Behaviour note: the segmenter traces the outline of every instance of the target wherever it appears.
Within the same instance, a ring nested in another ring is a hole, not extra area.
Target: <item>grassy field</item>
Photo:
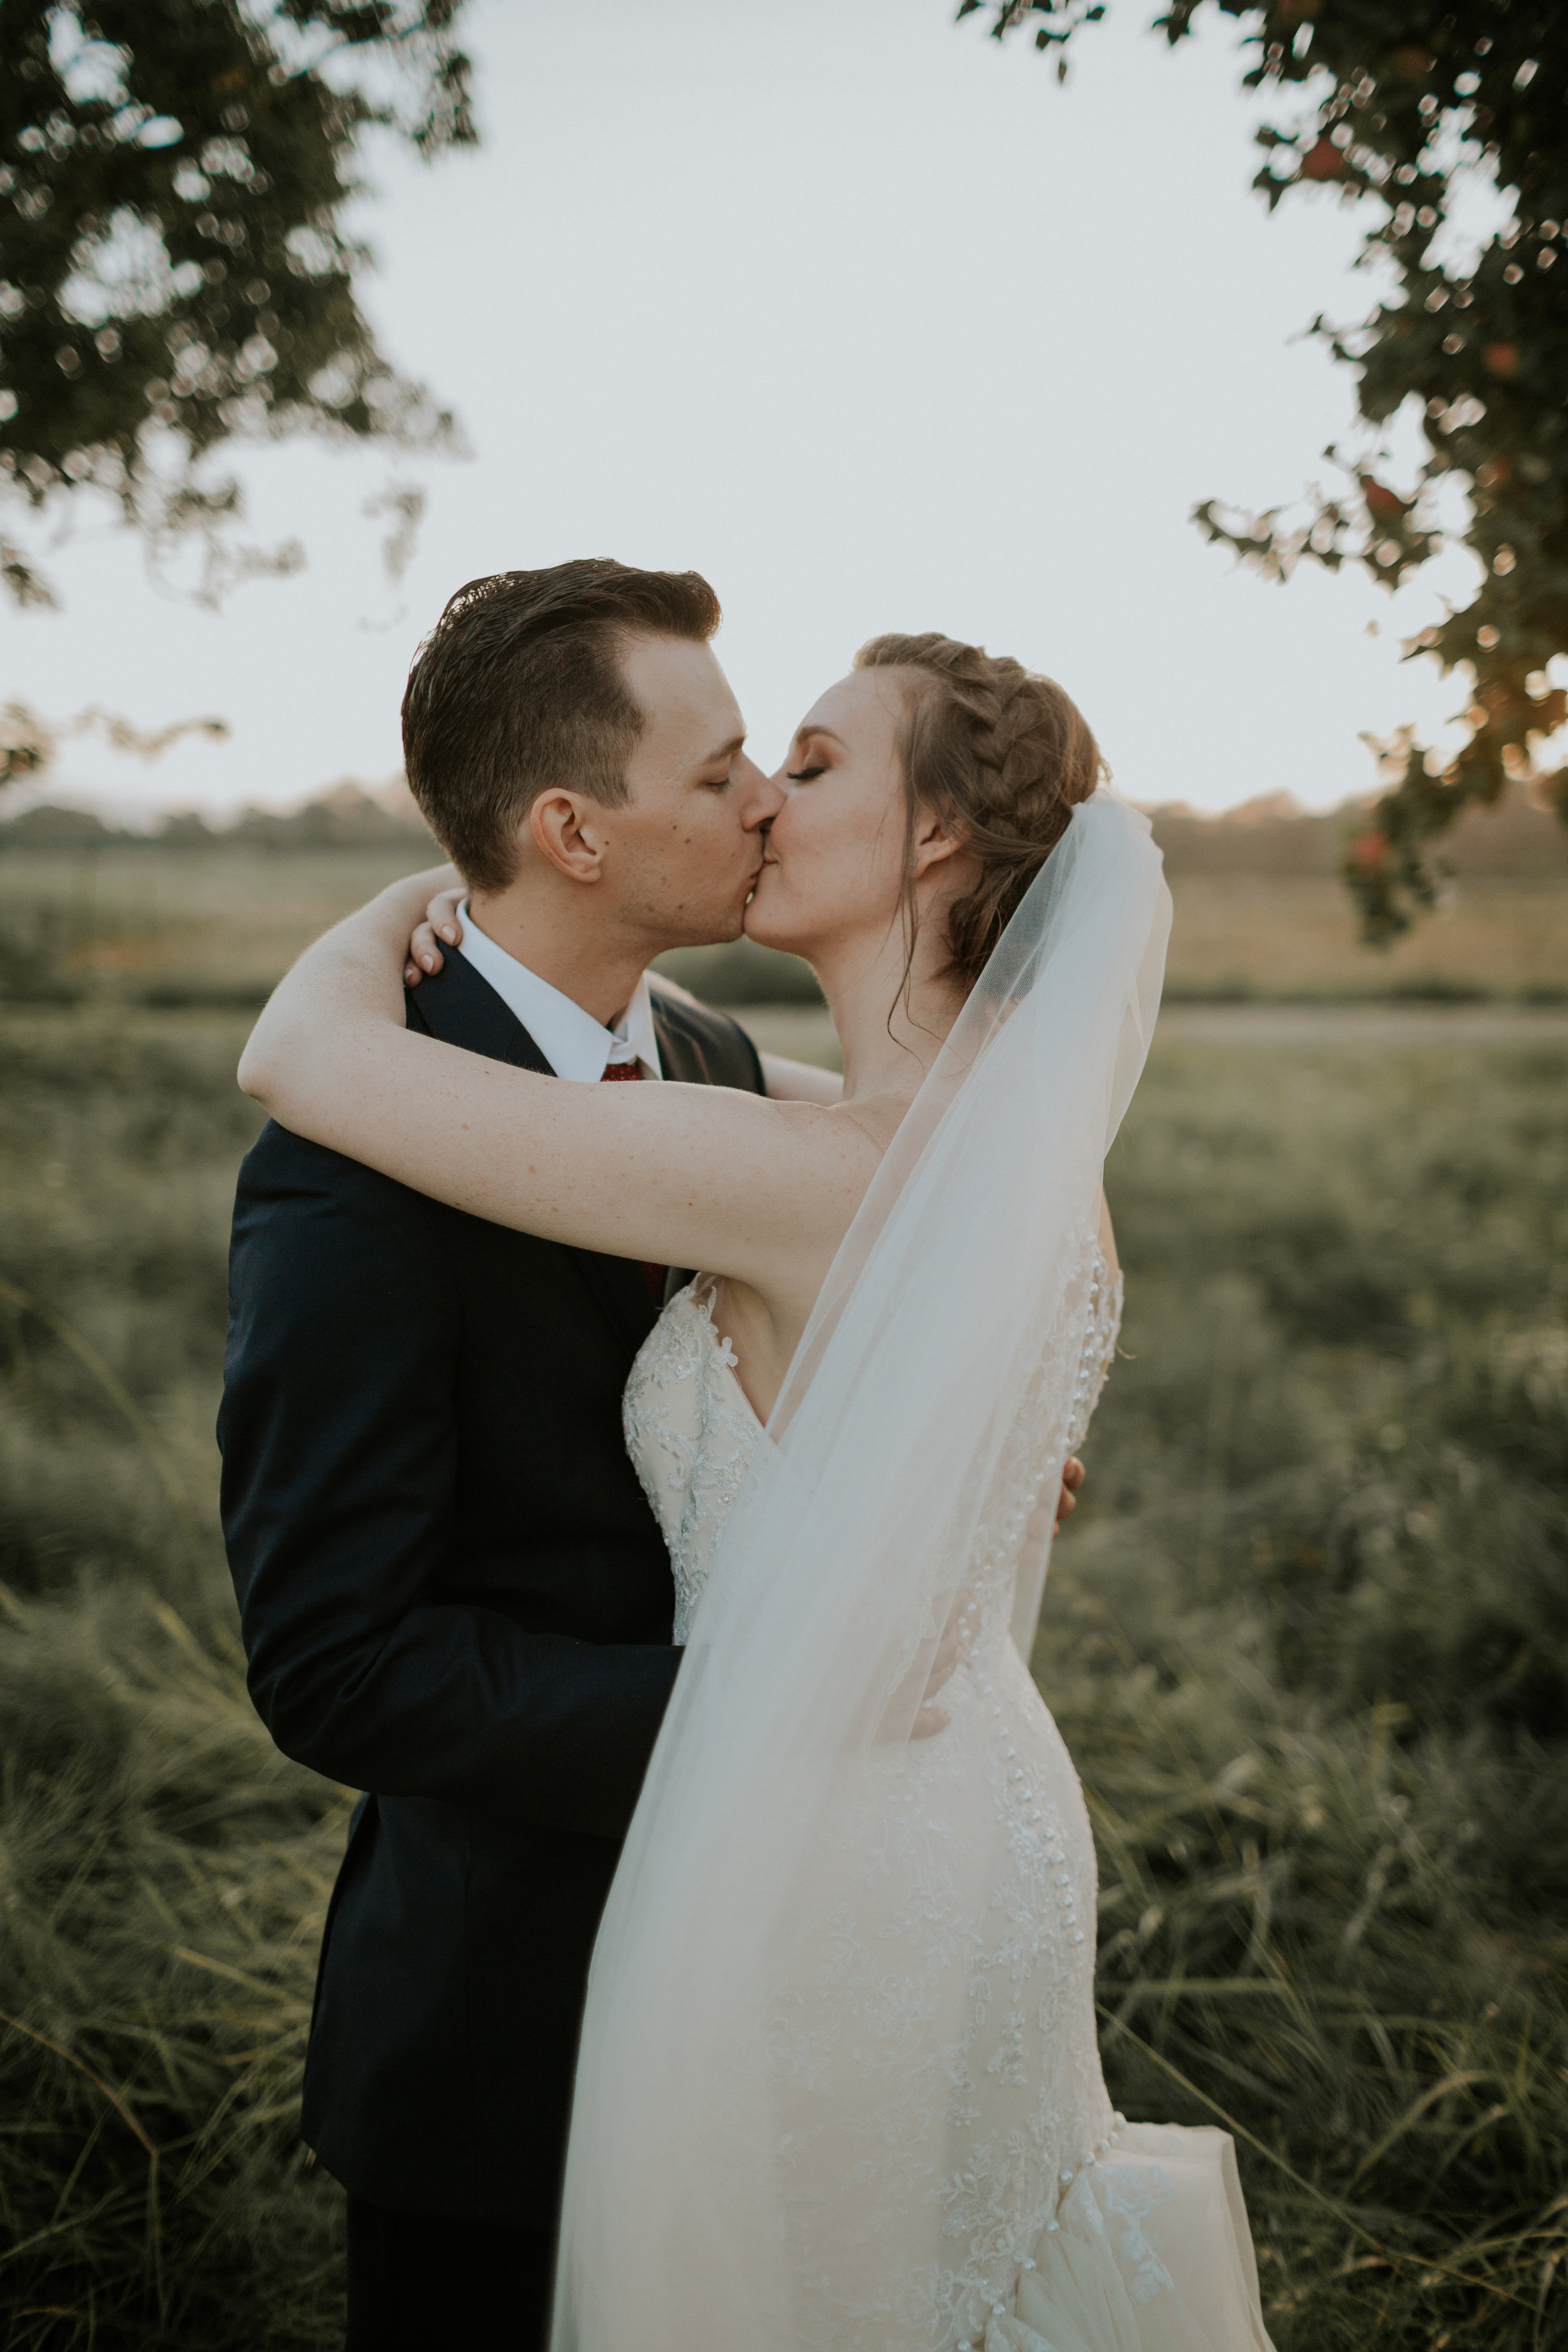
[[[1561,2261],[1568,2231],[1568,1044],[1559,1039],[1289,1044],[1181,1035],[1158,1044],[1110,1175],[1131,1293],[1122,1354],[1090,1439],[1089,1499],[1058,1553],[1035,1665],[1089,1785],[1101,1855],[1100,1999],[1112,2088],[1129,2114],[1233,2120],[1279,2352],[1542,2352],[1568,2336]],[[10,1004],[0,1012],[0,2300],[6,2346],[304,2350],[337,2341],[338,2191],[301,2159],[293,2124],[317,1941],[348,1799],[277,1757],[248,1710],[216,1522],[214,1442],[232,1174],[256,1120],[231,1082],[243,1015],[109,1003]],[[775,1005],[758,1017],[771,1042],[821,1045],[808,1009]]]
[[[1169,961],[1169,998],[1404,996],[1459,1001],[1492,997],[1568,1003],[1568,889],[1560,879],[1474,878],[1392,948],[1377,951],[1358,945],[1342,886],[1336,876],[1173,873],[1175,912]]]

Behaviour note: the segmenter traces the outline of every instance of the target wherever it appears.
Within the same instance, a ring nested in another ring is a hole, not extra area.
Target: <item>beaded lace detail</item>
[[[937,1738],[873,1753],[846,1796],[823,1882],[840,1891],[791,1958],[791,1988],[781,1987],[770,2046],[784,2130],[816,2143],[815,2174],[843,2184],[830,2202],[801,2200],[788,2210],[795,2276],[822,2283],[795,2317],[799,2343],[839,2352],[952,2352],[956,2346],[1023,2342],[992,2328],[1006,2314],[1068,2186],[1117,2131],[1099,2064],[1092,1996],[1097,1864],[1078,1776],[1007,1629],[1020,1557],[1055,1500],[1045,1490],[1065,1454],[1082,1440],[1114,1352],[1122,1294],[1096,1248],[1079,1268],[1083,1317],[1068,1426],[1042,1427],[1046,1367],[1020,1400],[987,1496],[981,1540],[963,1579],[964,1660],[941,1695],[952,1721]],[[675,1641],[687,1640],[727,1519],[763,1435],[711,1315],[712,1285],[700,1278],[668,1304],[635,1362],[623,1410],[628,1450],[670,1548],[676,1591]],[[878,1935],[861,1933],[853,1891],[858,1873],[877,1886]],[[1158,2268],[1157,2241],[1140,2258]],[[853,2101],[832,2095],[854,2081]]]
[[[1089,1298],[1089,1315],[1068,1434],[1068,1450],[1072,1453],[1081,1442],[1112,1363],[1123,1310],[1124,1285],[1120,1270],[1112,1281],[1102,1255],[1097,1250],[1091,1272]]]
[[[712,1282],[700,1276],[670,1300],[636,1360],[623,1399],[623,1423],[627,1447],[670,1551],[676,1599],[673,1641],[684,1645],[697,1602],[708,1578],[716,1545],[749,1468],[763,1430],[733,1372],[737,1358],[712,1321]]]

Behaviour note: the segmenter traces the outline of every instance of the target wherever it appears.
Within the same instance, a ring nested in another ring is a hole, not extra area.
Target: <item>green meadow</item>
[[[1131,2115],[1228,2122],[1236,2136],[1279,2352],[1538,2352],[1568,2337],[1561,2259],[1568,2235],[1568,1024],[1259,1034],[1245,1009],[1210,1036],[1167,1024],[1108,1178],[1130,1288],[1122,1352],[1089,1442],[1089,1496],[1058,1548],[1034,1666],[1084,1773],[1100,1844],[1102,2043],[1117,2101]],[[303,2158],[294,2123],[318,1938],[351,1798],[278,1757],[249,1711],[216,1521],[215,1444],[232,1180],[257,1121],[231,1073],[283,929],[329,919],[375,876],[321,854],[312,909],[270,918],[236,857],[200,940],[174,866],[104,914],[105,874],[63,915],[33,857],[3,863],[10,1001],[0,1004],[0,2307],[14,2347],[310,2347],[338,2341],[338,2190]],[[819,1013],[782,1002],[755,1015],[764,1043],[826,1052]]]

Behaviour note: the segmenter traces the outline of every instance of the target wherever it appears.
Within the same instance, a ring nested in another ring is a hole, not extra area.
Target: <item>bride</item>
[[[1108,2102],[1094,2033],[1095,1852],[1078,1777],[1028,1673],[1060,1469],[1085,1429],[1116,1340],[1121,1288],[1100,1188],[1103,1159],[1140,1073],[1158,1000],[1170,904],[1146,822],[1104,789],[1095,740],[1058,686],[973,647],[933,635],[876,638],[798,729],[746,930],[812,961],[845,1051],[841,1104],[769,1101],[717,1087],[577,1086],[487,1062],[404,1029],[402,973],[412,928],[446,872],[397,884],[315,946],[275,994],[245,1055],[240,1081],[288,1127],[467,1212],[586,1249],[706,1269],[668,1305],[635,1364],[624,1407],[628,1446],[670,1544],[684,1659],[595,1947],[575,2088],[553,2326],[555,2352],[1268,2352],[1232,2145],[1221,2131],[1127,2123]]]

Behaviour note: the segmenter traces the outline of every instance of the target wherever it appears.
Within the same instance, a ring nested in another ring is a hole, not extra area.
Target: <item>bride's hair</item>
[[[1096,740],[1077,707],[1058,685],[1014,661],[935,633],[882,635],[860,647],[855,668],[894,668],[911,674],[902,735],[907,848],[912,854],[920,812],[939,814],[959,835],[982,869],[974,887],[952,906],[947,918],[948,960],[941,974],[972,989],[1030,883],[1066,829],[1073,806],[1090,796],[1106,771]],[[912,885],[906,885],[903,912],[911,965],[918,916]]]

